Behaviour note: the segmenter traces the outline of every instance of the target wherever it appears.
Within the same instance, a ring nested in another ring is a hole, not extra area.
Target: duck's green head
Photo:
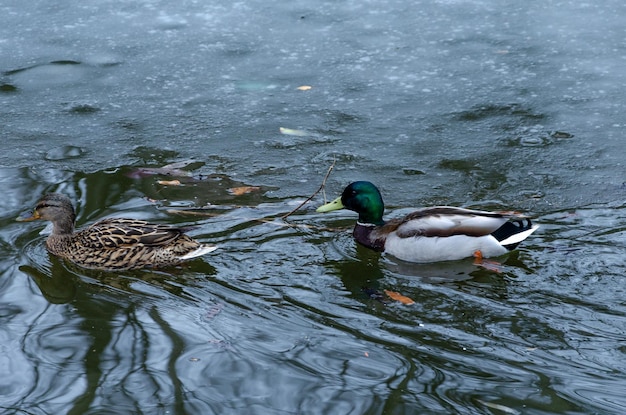
[[[359,221],[363,223],[369,223],[379,225],[384,223],[382,218],[384,210],[384,204],[380,193],[376,186],[369,182],[365,181],[358,181],[352,183],[345,188],[341,196],[334,200],[318,208],[316,212],[327,212],[344,208],[350,210],[357,212],[359,215]]]

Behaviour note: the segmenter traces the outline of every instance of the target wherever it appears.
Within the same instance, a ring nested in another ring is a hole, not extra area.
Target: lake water
[[[0,251],[0,409],[9,414],[623,414],[626,410],[626,192],[624,135],[626,131],[626,2],[612,0],[600,2],[496,0],[263,2],[142,1],[22,2],[7,0],[0,7]],[[499,259],[499,271],[477,267],[472,260],[435,264],[411,264],[358,247],[349,235],[356,216],[347,210],[321,216],[314,211],[324,200],[322,193],[285,219],[281,219],[317,190],[333,164],[324,192],[333,198],[352,180],[369,180],[381,187],[389,218],[408,213],[411,207],[441,204],[524,211],[542,227],[511,255]],[[76,203],[79,227],[105,217],[126,216],[194,227],[192,236],[221,247],[214,253],[176,268],[115,273],[86,271],[47,255],[43,222],[17,223],[14,219],[50,191],[64,192]],[[398,293],[415,301],[411,306],[387,297],[385,291]]]

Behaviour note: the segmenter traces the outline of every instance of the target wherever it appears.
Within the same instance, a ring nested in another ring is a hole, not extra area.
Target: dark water
[[[263,2],[152,1],[4,2],[0,5],[0,192],[0,409],[6,414],[430,414],[622,414],[626,409],[626,309],[624,281],[626,237],[625,127],[626,5],[622,2],[403,1]],[[409,212],[411,206],[441,204],[525,210],[542,226],[518,251],[502,259],[501,272],[476,267],[471,260],[429,265],[408,264],[355,246],[348,231],[355,220],[351,213],[315,214],[321,195],[285,220],[279,219],[316,191],[334,161],[326,190],[329,198],[351,181],[365,178],[380,185],[391,217]],[[172,224],[195,225],[192,236],[221,246],[215,253],[173,269],[116,273],[86,271],[49,256],[43,247],[42,223],[17,223],[13,220],[49,190],[66,193],[76,202],[79,227],[108,216],[132,216]],[[385,289],[415,300],[411,306],[387,298]],[[250,193],[235,195],[231,189],[254,185]],[[173,164],[182,170],[149,170]],[[181,187],[158,183],[178,179]]]

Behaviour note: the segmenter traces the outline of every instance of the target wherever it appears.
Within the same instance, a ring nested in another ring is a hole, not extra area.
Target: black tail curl
[[[528,218],[512,221],[507,222],[495,231],[491,233],[498,241],[502,241],[508,238],[513,235],[517,234],[532,228],[532,221]],[[512,250],[516,248],[520,243],[515,243],[517,244],[506,245],[506,249]]]

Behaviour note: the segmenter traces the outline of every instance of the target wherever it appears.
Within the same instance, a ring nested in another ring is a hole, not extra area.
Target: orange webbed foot
[[[483,258],[483,254],[479,249],[473,253],[474,261],[474,265],[478,266],[497,273],[502,273],[502,264],[496,261],[491,261]]]

